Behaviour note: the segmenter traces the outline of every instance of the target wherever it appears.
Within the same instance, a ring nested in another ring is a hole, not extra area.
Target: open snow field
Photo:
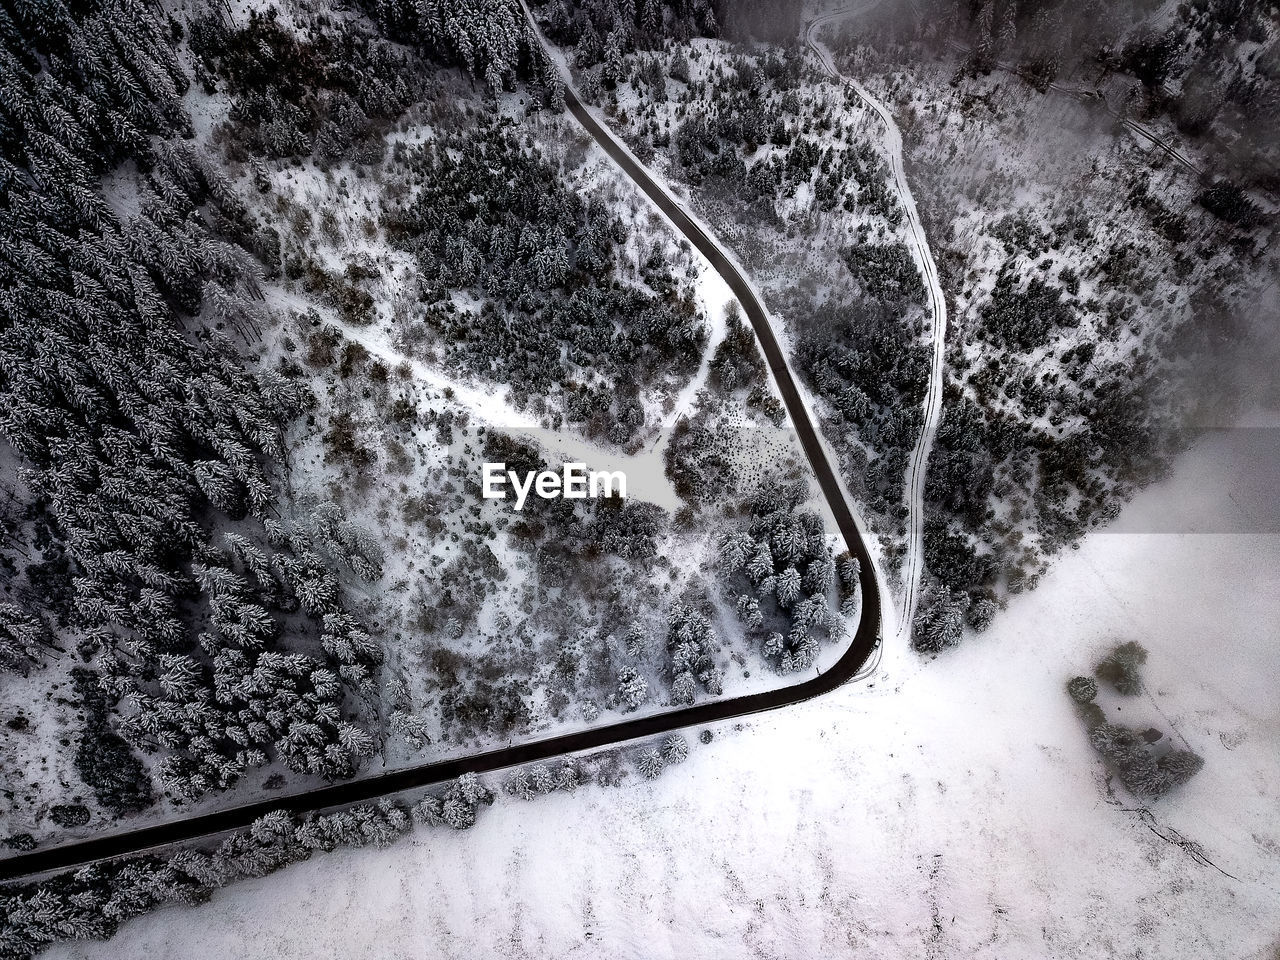
[[[1092,536],[1058,562],[1034,593],[1017,597],[990,631],[931,664],[891,650],[876,680],[717,734],[686,761],[656,781],[521,802],[503,796],[470,833],[422,829],[390,850],[342,851],[218,893],[209,906],[166,910],[131,923],[111,943],[61,945],[47,956],[109,958],[378,958],[488,957],[731,958],[744,957],[1273,958],[1280,940],[1280,643],[1280,535],[1111,533]],[[1137,639],[1151,650],[1145,673],[1149,696],[1125,700],[1118,722],[1174,728],[1207,760],[1199,777],[1140,816],[1123,793],[1109,799],[1100,766],[1062,688],[1117,639]],[[1214,475],[1214,462],[1240,462],[1209,446],[1188,459],[1193,497],[1180,469],[1166,484],[1145,491],[1129,512],[1152,517],[1166,498],[1214,511],[1251,482],[1237,472]],[[1198,842],[1210,866],[1156,834]]]

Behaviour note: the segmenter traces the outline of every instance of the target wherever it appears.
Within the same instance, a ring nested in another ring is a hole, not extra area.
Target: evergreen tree
[[[650,748],[642,751],[636,761],[636,769],[647,779],[655,779],[662,773],[665,763],[662,753],[658,749]]]

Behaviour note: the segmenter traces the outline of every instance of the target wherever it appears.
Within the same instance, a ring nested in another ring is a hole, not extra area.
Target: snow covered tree
[[[935,653],[958,644],[962,635],[965,604],[963,597],[945,590],[936,590],[928,596],[918,612],[913,626],[912,641],[914,647],[921,652]]]
[[[1137,642],[1129,641],[1116,646],[1109,655],[1099,662],[1095,671],[1098,677],[1111,683],[1118,692],[1125,695],[1136,695],[1141,689],[1141,667],[1147,659],[1147,650]]]
[[[767,543],[760,543],[746,568],[748,576],[757,584],[774,573],[774,562],[772,553]]]
[[[1202,768],[1204,764],[1203,758],[1191,750],[1179,750],[1162,757],[1158,762],[1158,766],[1168,777],[1171,786],[1183,785],[1193,778]]]
[[[648,698],[648,683],[633,666],[627,665],[622,667],[618,675],[617,696],[620,703],[625,711],[633,711],[643,704]]]
[[[794,566],[788,566],[775,580],[775,590],[778,603],[785,608],[791,607],[800,597],[802,584],[801,577]]]
[[[1098,689],[1096,682],[1091,677],[1076,676],[1067,685],[1068,693],[1076,703],[1081,704],[1092,702],[1097,695]]]
[[[735,607],[742,622],[749,630],[759,627],[763,621],[763,616],[758,599],[746,594],[740,594],[735,603]]]
[[[691,671],[685,670],[678,674],[674,679],[672,685],[672,702],[678,705],[688,705],[694,702],[697,688],[695,676]]]
[[[538,794],[546,794],[552,792],[556,787],[555,777],[545,765],[539,764],[532,769],[530,776],[532,787]]]
[[[10,602],[0,602],[0,669],[26,674],[31,667],[42,662],[46,650],[53,647],[53,639],[48,627],[40,618]]]
[[[662,754],[658,749],[649,748],[642,751],[636,759],[636,770],[647,779],[654,779],[660,776],[665,766],[665,762]]]
[[[834,577],[832,560],[828,557],[818,557],[811,560],[806,567],[803,578],[803,586],[806,593],[811,594],[825,594],[830,587]]]
[[[857,587],[861,574],[861,567],[857,558],[849,554],[845,554],[839,559],[838,568],[840,586],[845,593],[852,593]]]
[[[688,757],[688,743],[682,735],[673,733],[664,738],[662,745],[662,754],[665,764],[677,764],[682,762]]]
[[[508,777],[504,785],[504,791],[522,800],[531,800],[536,796],[528,771],[521,767]]]

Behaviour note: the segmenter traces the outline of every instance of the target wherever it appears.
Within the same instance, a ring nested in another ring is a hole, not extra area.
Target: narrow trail
[[[923,405],[924,418],[920,435],[908,463],[905,487],[909,513],[907,551],[904,567],[904,594],[896,639],[903,641],[910,638],[921,589],[923,570],[924,489],[928,462],[941,416],[947,323],[946,301],[939,280],[937,267],[905,175],[902,136],[888,108],[856,80],[844,76],[837,69],[831,51],[816,36],[826,25],[872,9],[880,0],[817,17],[806,28],[806,42],[828,75],[852,89],[883,121],[886,129],[885,140],[894,187],[905,213],[914,257],[928,293],[931,322],[930,335],[932,350],[929,383]]]

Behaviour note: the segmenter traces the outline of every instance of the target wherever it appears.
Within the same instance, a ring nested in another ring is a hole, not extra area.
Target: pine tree
[[[688,705],[694,702],[696,694],[696,680],[694,674],[687,670],[677,674],[672,683],[672,702],[678,705]]]
[[[1183,785],[1193,778],[1203,767],[1204,761],[1202,757],[1190,750],[1181,750],[1172,752],[1159,760],[1158,765],[1167,776],[1172,786]]]
[[[636,761],[636,769],[647,779],[655,779],[662,773],[665,763],[661,752],[657,749],[649,748],[641,752]]]
[[[662,754],[665,764],[677,764],[682,762],[688,757],[688,743],[681,734],[670,734],[663,740],[662,749]]]
[[[529,773],[522,767],[513,773],[507,780],[504,786],[506,792],[522,800],[531,800],[536,796]]]
[[[789,566],[786,570],[779,574],[775,582],[775,590],[778,603],[785,608],[791,607],[800,597],[802,584],[800,575],[794,566]]]
[[[643,704],[648,698],[648,685],[635,668],[627,664],[620,671],[618,677],[617,696],[625,711],[633,711]]]

